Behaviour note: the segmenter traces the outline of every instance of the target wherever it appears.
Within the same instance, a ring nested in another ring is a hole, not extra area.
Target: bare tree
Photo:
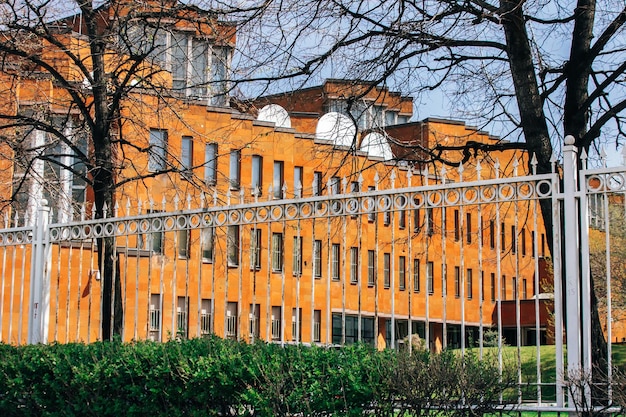
[[[588,151],[602,140],[612,140],[616,147],[625,137],[626,77],[624,24],[626,20],[626,8],[623,2],[610,0],[579,0],[571,2],[503,0],[438,0],[365,2],[350,0],[310,0],[303,2],[264,2],[262,18],[241,27],[239,48],[249,71],[241,79],[263,81],[260,92],[275,88],[272,82],[279,79],[278,88],[294,88],[328,76],[369,82],[371,86],[384,85],[417,95],[419,102],[422,93],[436,91],[453,95],[460,114],[472,117],[482,127],[502,126],[502,138],[513,140],[505,146],[519,147],[537,156],[537,173],[550,173],[552,157],[566,135],[574,135],[577,146]],[[593,355],[597,363],[606,357],[606,344],[595,307],[593,317]],[[491,151],[503,145],[468,144],[464,158]],[[552,229],[551,206],[545,200],[542,204],[543,221],[548,231]],[[428,154],[435,157],[444,149],[440,146]],[[547,239],[551,250],[559,250]],[[594,293],[591,302],[597,304]]]
[[[102,218],[114,208],[116,189],[127,183],[179,170],[180,166],[169,158],[167,147],[157,141],[136,142],[127,137],[128,131],[142,131],[148,137],[147,121],[134,116],[152,108],[157,115],[160,108],[171,108],[184,97],[197,96],[214,105],[225,105],[224,73],[234,32],[233,26],[220,24],[213,13],[174,0],[130,1],[73,1],[63,2],[26,0],[10,1],[0,3],[0,76],[5,87],[0,92],[3,103],[0,113],[0,133],[2,141],[15,155],[15,172],[11,202],[15,205],[40,202],[43,197],[65,201],[52,207],[61,214],[72,215],[73,189],[64,186],[69,180],[83,185],[81,200],[85,201],[85,193],[93,193],[95,217]],[[123,319],[120,278],[116,268],[113,238],[102,238],[97,241],[100,268],[103,279],[103,307],[102,336],[106,340],[121,332]],[[180,35],[181,26],[195,37],[194,57],[198,56],[203,68],[189,71],[186,38]],[[153,167],[139,169],[133,159],[138,154]],[[212,71],[220,70],[220,75],[210,78],[208,68],[212,60]],[[175,56],[177,50],[182,53],[182,58]]]

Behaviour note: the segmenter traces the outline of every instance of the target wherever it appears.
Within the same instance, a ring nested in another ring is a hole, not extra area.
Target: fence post
[[[565,297],[567,361],[567,377],[574,382],[570,387],[570,406],[582,404],[583,394],[588,395],[587,390],[581,391],[581,385],[584,381],[581,346],[582,337],[581,326],[581,298],[579,264],[580,252],[579,235],[580,231],[578,214],[579,204],[577,196],[578,172],[577,155],[578,149],[574,146],[575,140],[573,136],[569,135],[564,138],[563,157],[563,177],[564,207],[563,211],[564,221],[563,233],[564,251],[564,271],[566,275],[564,293]]]
[[[48,260],[45,258],[49,251],[47,250],[49,245],[48,237],[48,229],[50,209],[47,205],[47,201],[45,199],[41,201],[41,205],[37,211],[36,220],[33,230],[31,262],[29,319],[28,324],[28,344],[46,343],[48,335],[50,300],[50,284],[47,272]]]

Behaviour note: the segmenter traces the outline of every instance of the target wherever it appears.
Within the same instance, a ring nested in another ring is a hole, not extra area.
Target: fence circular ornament
[[[413,193],[412,196],[411,200],[412,208],[420,208],[423,206],[424,202],[425,201],[423,196],[422,193]]]
[[[116,235],[119,236],[126,234],[127,230],[127,224],[124,222],[120,222],[116,224]]]
[[[534,192],[534,188],[533,184],[526,182],[517,185],[517,192],[518,198],[523,199],[529,199],[533,196]]]
[[[161,231],[163,226],[163,222],[162,221],[160,218],[156,218],[151,221],[152,230],[155,231]]]
[[[609,174],[608,179],[607,177],[606,184],[607,188],[611,191],[623,191],[625,183],[624,185],[625,178],[623,173],[611,173],[613,174]]]
[[[343,201],[335,200],[336,201],[332,201],[330,206],[331,208],[331,214],[338,215],[340,215],[344,212],[343,207]]]
[[[403,210],[401,209],[406,209],[408,204],[408,200],[405,195],[396,195],[394,199],[395,207],[398,209]]]
[[[237,224],[239,223],[241,218],[241,212],[240,214],[239,210],[231,210],[229,213],[228,218],[229,224]]]
[[[488,186],[484,186],[482,187],[480,193],[482,203],[483,202],[489,202],[494,201],[495,198],[497,194],[496,192],[496,188],[493,184]]]
[[[390,209],[392,205],[392,199],[388,196],[379,196],[377,199],[377,205],[379,210],[382,211],[386,211]]]
[[[358,213],[360,206],[358,199],[352,198],[346,201],[346,212],[349,214],[353,215]]]
[[[83,231],[82,227],[78,226],[73,226],[71,229],[71,238],[74,239],[79,239],[84,237],[83,235]]]
[[[179,216],[177,216],[176,221],[176,225],[177,229],[186,229],[187,227],[188,222],[187,221],[187,217],[183,215]]]
[[[502,200],[506,201],[514,199],[515,195],[515,188],[510,184],[502,184],[498,189],[498,195],[500,200]]]
[[[25,239],[23,238],[25,237],[24,232],[23,232],[20,231],[15,234],[15,239],[18,244],[24,243]]]
[[[327,214],[328,210],[328,202],[326,201],[320,201],[315,203],[316,204],[315,215],[320,216],[324,216]]]
[[[166,231],[171,231],[175,229],[176,223],[175,218],[171,216],[169,216],[163,219],[163,229]]]
[[[103,235],[103,225],[101,224],[96,224],[94,227],[93,233],[95,237],[102,237]]]
[[[265,207],[259,207],[256,212],[256,220],[259,222],[264,222],[268,219],[269,215],[269,212],[267,208]]]
[[[479,193],[476,187],[471,187],[464,189],[462,192],[463,199],[463,203],[467,204],[471,204],[475,203],[478,198]]]
[[[299,210],[300,214],[300,217],[304,218],[308,218],[312,217],[314,211],[311,203],[301,203],[300,206]]]
[[[198,228],[200,225],[200,218],[198,214],[193,214],[189,216],[188,221],[188,225],[192,228]]]
[[[127,229],[130,234],[134,234],[137,232],[138,226],[138,221],[136,220],[129,220],[127,223]]]
[[[249,208],[247,210],[246,208],[242,214],[242,219],[245,223],[249,224],[255,221],[256,217],[257,218],[255,209]]]
[[[138,227],[139,233],[146,233],[150,228],[150,223],[148,220],[144,219],[140,221]]]
[[[587,189],[589,191],[596,192],[602,190],[604,187],[604,179],[599,175],[591,175],[586,179]]]
[[[442,203],[443,199],[443,195],[442,195],[441,191],[432,191],[428,192],[427,197],[429,207],[438,206]]]
[[[285,207],[285,217],[290,220],[294,219],[298,217],[299,212],[298,208],[296,204],[287,204]]]
[[[535,186],[537,197],[542,198],[551,196],[552,192],[552,183],[548,180],[541,180],[537,182]]]
[[[281,219],[283,215],[283,211],[282,207],[278,206],[275,206],[270,209],[270,216],[271,220],[276,221],[281,220]]]
[[[226,213],[222,211],[218,212],[216,212],[214,216],[215,225],[217,226],[221,226],[225,224],[228,218]]]
[[[106,223],[104,229],[105,235],[108,237],[115,236],[115,225],[112,223]]]
[[[445,201],[446,205],[457,205],[460,199],[460,192],[457,190],[447,190],[445,193]]]

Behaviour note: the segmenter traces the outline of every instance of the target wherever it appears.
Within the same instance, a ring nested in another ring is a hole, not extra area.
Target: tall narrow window
[[[179,296],[177,300],[177,308],[176,312],[177,316],[177,325],[176,334],[178,338],[185,339],[188,337],[188,314],[189,306],[188,297]]]
[[[404,290],[406,289],[406,257],[404,256],[399,256],[398,263],[398,285],[399,289],[403,291]]]
[[[302,341],[302,308],[292,308],[292,336],[291,341]]]
[[[302,190],[304,185],[303,182],[303,167],[301,166],[295,166],[294,168],[293,183],[293,192],[294,196],[298,197],[302,197]]]
[[[527,280],[528,279],[524,278],[522,280],[522,299],[527,299]]]
[[[506,288],[506,276],[504,275],[502,275],[501,286],[501,300],[505,300],[507,299]]]
[[[283,199],[284,171],[284,163],[281,161],[274,161],[273,181],[272,185],[273,191],[273,197],[277,199]]]
[[[149,142],[150,148],[148,166],[149,171],[154,172],[162,171],[166,168],[167,154],[167,131],[160,129],[150,129],[149,136]]]
[[[163,231],[156,231],[148,234],[148,243],[147,247],[155,254],[163,254],[163,240],[164,236]],[[160,211],[154,210],[149,210],[148,213],[157,213]]]
[[[240,245],[239,234],[239,225],[228,226],[227,233],[227,249],[228,265],[233,267],[239,265],[239,249]]]
[[[383,274],[384,272],[384,288],[389,288],[390,286],[391,267],[390,264],[391,257],[389,253],[384,253],[383,260],[384,258]]]
[[[205,160],[204,164],[205,168],[205,180],[208,185],[215,185],[217,178],[217,144],[213,143],[209,143],[205,145]]]
[[[258,339],[260,335],[260,304],[250,304],[249,323],[249,337],[251,338]]]
[[[490,287],[491,297],[491,301],[495,301],[496,299],[496,288],[495,277],[495,273],[491,273],[490,276]]]
[[[495,224],[494,220],[490,220],[489,226],[490,236],[490,248],[493,249],[495,248]]]
[[[428,294],[430,295],[434,294],[434,264],[432,261],[428,261],[426,266],[427,288]]]
[[[231,150],[230,155],[230,165],[229,172],[230,188],[237,191],[240,187],[241,158],[241,154],[239,150]]]
[[[358,283],[359,277],[359,251],[358,247],[350,247],[350,282],[354,284]]]
[[[420,260],[418,259],[414,259],[413,262],[413,291],[416,292],[420,292]]]
[[[541,251],[540,255],[541,257],[545,257],[545,250],[546,242],[545,235],[543,232],[541,235]]]
[[[420,209],[416,207],[413,211],[413,224],[414,232],[416,232],[416,233],[420,231],[422,225],[421,224]]]
[[[472,269],[467,269],[466,272],[467,299],[470,300],[473,298],[473,273]]]
[[[535,256],[536,247],[535,244],[535,230],[531,231],[531,256]]]
[[[522,228],[520,236],[521,237],[520,242],[521,248],[521,252],[522,256],[526,256],[526,228]]]
[[[238,335],[237,317],[238,313],[238,302],[227,302],[226,315],[226,325],[225,334],[226,338],[231,339],[237,339]]]
[[[518,288],[517,279],[516,277],[512,277],[512,285],[513,299],[516,300],[518,299]]]
[[[376,219],[376,209],[374,204],[373,204],[368,207],[368,221],[370,222],[374,222]],[[368,186],[368,191],[374,191],[376,187],[372,186]]]
[[[272,269],[274,272],[278,272],[282,271],[283,263],[283,237],[282,233],[276,233],[276,232],[272,234]]]
[[[332,195],[336,195],[340,194],[340,186],[341,182],[339,177],[335,176],[333,176],[330,181],[331,193]]]
[[[516,253],[516,248],[517,244],[516,239],[516,229],[515,225],[512,225],[511,228],[511,249],[512,253]]]
[[[501,250],[503,253],[506,249],[506,233],[505,224],[503,221],[501,224],[500,236],[501,238]]]
[[[207,87],[206,83],[208,63],[208,42],[193,37],[192,42],[192,49],[190,81],[190,87],[189,92],[192,97],[199,98],[205,98],[207,95]]]
[[[331,253],[331,276],[333,280],[340,280],[340,244],[332,244]]]
[[[471,245],[472,239],[472,218],[471,213],[466,213],[466,221],[465,225],[466,235],[466,242]]]
[[[398,219],[398,226],[401,230],[402,229],[406,228],[406,211],[405,209],[401,209],[398,213],[399,218]],[[400,206],[405,207],[406,205],[406,197],[402,196],[399,196]]]
[[[263,160],[262,156],[258,155],[253,155],[252,158],[251,186],[252,192],[255,195],[260,196],[262,193],[263,169]]]
[[[213,46],[211,49],[211,72],[210,70],[211,82],[210,86],[211,94],[210,104],[213,106],[228,106],[228,84],[227,75],[229,63],[230,49],[226,47]]]
[[[480,282],[481,298],[480,296],[481,301],[484,301],[485,299],[485,287],[484,283],[485,279],[485,275],[484,271],[481,271]]]
[[[190,246],[190,235],[189,230],[184,229],[178,231],[178,256],[181,258],[186,258],[189,256]]]
[[[181,169],[183,176],[187,177],[192,174],[193,164],[193,138],[189,136],[183,136],[181,140]]]
[[[459,241],[460,239],[460,225],[459,214],[459,210],[455,209],[454,212],[454,237],[455,241]]]
[[[434,233],[434,224],[435,224],[434,220],[433,209],[431,208],[427,208],[426,211],[426,218],[427,228],[426,232],[428,236],[432,236]]]
[[[282,310],[280,306],[271,306],[271,334],[272,340],[281,340],[281,329],[282,327],[281,322],[282,314]]]
[[[368,284],[369,286],[373,286],[375,285],[376,275],[375,252],[374,250],[373,250],[368,250]]]
[[[149,336],[150,340],[155,341],[160,341],[161,323],[161,294],[150,294],[149,311]]]
[[[313,257],[313,269],[314,269],[313,273],[314,277],[318,279],[322,277],[322,240],[315,240],[314,244]]]
[[[186,33],[179,33],[171,34],[171,60],[172,88],[186,95],[188,60],[188,38]]]
[[[302,276],[302,262],[303,264],[302,255],[302,237],[294,236],[293,239],[292,269],[294,276]]]
[[[251,231],[250,254],[250,263],[251,269],[255,270],[259,270],[261,267],[261,258],[262,236],[262,230],[253,228]]]
[[[314,173],[313,194],[315,196],[320,196],[322,195],[323,185],[323,177],[322,172],[316,171]]]
[[[209,227],[209,228],[202,229],[201,233],[203,234],[201,238],[202,242],[202,262],[213,262],[213,251],[214,233],[214,229]]]
[[[352,193],[356,193],[360,191],[360,183],[356,181],[352,181],[350,184],[350,192]]]
[[[461,280],[460,271],[460,267],[456,266],[455,265],[454,273],[455,271],[454,279],[455,279],[454,283],[455,293],[455,297],[460,297]]]
[[[314,310],[313,319],[313,342],[320,342],[321,338],[321,310]]]
[[[201,299],[200,322],[200,335],[209,335],[212,331],[212,326],[211,307],[212,299]]]

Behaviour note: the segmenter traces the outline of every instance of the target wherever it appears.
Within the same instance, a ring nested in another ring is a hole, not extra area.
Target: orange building
[[[438,143],[490,142],[496,138],[455,121],[429,119],[411,123],[412,99],[382,88],[366,89],[363,83],[329,80],[323,85],[230,107],[222,76],[235,36],[228,28],[200,37],[203,27],[185,28],[182,22],[168,28],[152,79],[137,79],[122,103],[118,128],[116,207],[110,207],[110,226],[89,219],[92,192],[81,176],[77,151],[88,155],[92,146],[84,134],[76,147],[64,148],[51,134],[34,128],[27,132],[13,131],[46,150],[34,159],[31,154],[15,155],[13,170],[4,171],[4,196],[14,195],[12,216],[27,212],[27,223],[35,218],[44,197],[52,209],[52,222],[59,225],[58,234],[52,233],[49,341],[93,341],[99,338],[102,293],[93,229],[110,227],[116,236],[117,273],[121,284],[125,340],[194,337],[213,332],[226,338],[343,345],[360,340],[381,347],[402,345],[410,334],[419,334],[434,349],[469,345],[489,328],[503,328],[507,343],[533,344],[539,327],[542,344],[546,339],[548,303],[540,299],[539,259],[548,256],[542,224],[531,201],[496,200],[492,204],[479,204],[470,198],[479,188],[460,191],[467,181],[521,175],[527,165],[527,154],[509,150],[469,159],[461,169],[428,162],[428,150]],[[1,342],[17,343],[26,339],[27,315],[23,300],[29,300],[30,247],[3,246],[5,256],[2,264]],[[49,118],[59,116],[60,127],[70,131],[81,119],[67,111],[71,103],[63,89],[50,79],[38,79],[23,73],[3,94],[17,111],[44,107]],[[60,37],[79,50],[82,45],[78,16]],[[528,313],[540,309],[540,322],[530,319]],[[213,79],[194,80],[198,74],[214,74]],[[72,67],[62,60],[55,61],[63,69]],[[445,156],[451,160],[459,155],[451,150]],[[89,95],[90,85],[84,85],[82,94]],[[23,224],[25,218],[20,214],[14,223]],[[433,195],[443,201],[425,201]]]

